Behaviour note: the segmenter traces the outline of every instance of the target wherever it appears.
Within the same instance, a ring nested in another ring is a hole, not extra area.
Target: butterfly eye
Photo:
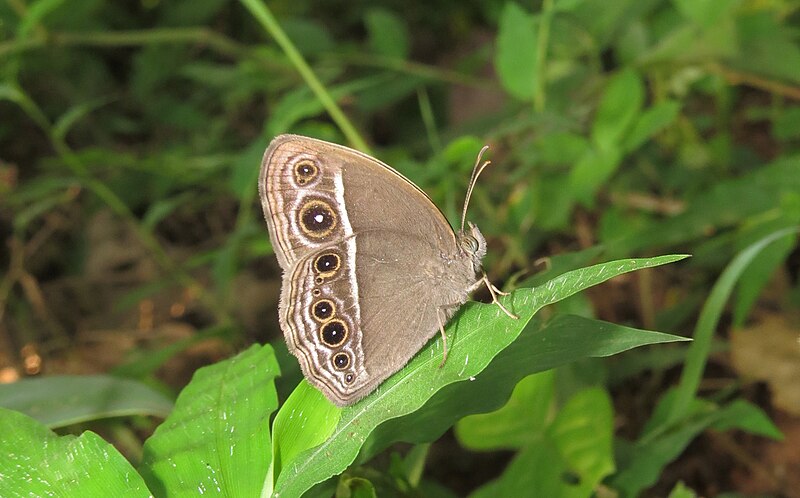
[[[464,250],[470,253],[476,253],[479,247],[478,241],[474,237],[470,235],[464,234],[461,239],[461,245]]]

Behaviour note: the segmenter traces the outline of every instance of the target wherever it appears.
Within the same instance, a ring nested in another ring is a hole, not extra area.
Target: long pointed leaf
[[[277,478],[274,496],[299,496],[313,485],[340,473],[355,460],[365,440],[378,425],[388,420],[412,413],[420,408],[438,391],[448,385],[473,379],[504,349],[514,341],[539,309],[623,273],[678,261],[686,256],[663,256],[658,258],[621,260],[597,265],[566,273],[534,289],[520,289],[503,300],[503,304],[519,315],[519,320],[511,320],[497,306],[474,303],[467,304],[449,326],[451,344],[447,363],[439,369],[442,356],[441,340],[432,341],[407,365],[371,394],[355,405],[343,409],[339,424],[327,441],[298,455],[293,462],[284,462],[283,470]],[[303,418],[296,418],[294,423],[303,424]]]

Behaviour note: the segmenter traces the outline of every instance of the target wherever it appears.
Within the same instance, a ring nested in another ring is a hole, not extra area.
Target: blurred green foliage
[[[490,478],[456,492],[420,474],[428,449],[419,445],[387,470],[363,457],[335,484],[317,489],[347,496],[401,494],[495,496],[533,487],[546,496],[590,496],[601,486],[635,497],[650,486],[672,496],[696,496],[686,485],[657,481],[660,474],[705,428],[740,428],[772,438],[780,434],[759,408],[747,402],[738,380],[708,399],[697,398],[697,387],[710,354],[712,337],[725,312],[736,327],[751,319],[766,288],[780,313],[797,309],[799,298],[796,227],[800,224],[800,5],[794,0],[552,0],[532,1],[355,2],[179,0],[107,2],[97,0],[8,0],[0,3],[0,218],[2,277],[0,284],[0,366],[17,362],[25,344],[67,356],[85,329],[131,330],[144,302],[156,302],[157,319],[190,326],[192,334],[168,345],[135,344],[113,371],[169,392],[155,373],[177,355],[208,338],[220,339],[234,351],[252,342],[273,341],[283,375],[276,387],[283,400],[300,379],[295,360],[286,354],[275,319],[276,294],[247,282],[278,279],[256,195],[258,168],[263,150],[275,134],[293,132],[347,144],[373,153],[420,185],[455,224],[474,156],[485,142],[494,165],[481,178],[468,214],[490,241],[486,267],[495,280],[532,285],[595,261],[676,252],[693,253],[690,262],[649,273],[624,288],[625,297],[576,295],[544,310],[607,319],[696,337],[693,346],[629,352],[616,362],[594,360],[523,379],[500,411],[465,418],[455,426],[464,453],[509,448],[515,455]],[[613,389],[647,367],[668,379],[680,368],[679,387],[650,395],[650,412],[622,437],[612,434]],[[414,437],[398,423],[397,436],[382,439],[427,444],[441,434]],[[99,418],[108,414],[87,397],[84,405]],[[155,395],[151,389],[138,401],[141,415]],[[120,440],[137,439],[128,431],[115,429]],[[265,296],[256,308],[248,295]],[[540,256],[552,256],[547,265],[535,264]]]

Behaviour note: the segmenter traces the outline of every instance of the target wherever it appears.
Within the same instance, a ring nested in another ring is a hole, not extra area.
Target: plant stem
[[[244,5],[261,24],[281,48],[309,87],[320,101],[331,117],[354,147],[366,153],[371,154],[369,147],[334,100],[295,46],[283,30],[267,6],[261,0],[240,0]]]

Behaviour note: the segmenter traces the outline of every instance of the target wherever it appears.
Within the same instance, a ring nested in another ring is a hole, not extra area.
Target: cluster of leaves
[[[602,485],[631,498],[656,482],[662,470],[705,428],[736,429],[775,438],[780,433],[758,407],[738,398],[696,396],[716,326],[731,295],[734,323],[743,324],[769,279],[795,247],[800,213],[800,108],[785,103],[798,97],[800,51],[791,23],[799,13],[791,1],[705,0],[543,0],[535,11],[512,1],[453,3],[434,13],[427,3],[348,8],[299,2],[188,0],[139,4],[40,0],[0,4],[0,189],[4,221],[9,223],[9,271],[0,285],[0,316],[8,315],[9,330],[48,341],[29,287],[31,271],[79,274],[86,244],[74,233],[91,214],[107,211],[131,230],[160,275],[114,304],[124,307],[171,287],[192,288],[210,317],[194,338],[115,372],[126,377],[50,377],[0,386],[0,495],[11,496],[59,490],[66,496],[198,494],[261,496],[413,494],[455,496],[423,473],[428,445],[453,426],[460,446],[471,451],[513,450],[515,456],[498,477],[475,490],[471,496],[590,496]],[[453,220],[474,155],[487,139],[498,146],[503,162],[478,190],[472,216],[489,239],[506,243],[502,254],[491,250],[487,267],[499,275],[530,268],[532,255],[556,251],[548,271],[527,280],[505,302],[523,318],[513,323],[491,306],[470,303],[447,328],[453,339],[447,364],[439,370],[441,344],[435,340],[377,391],[352,407],[338,410],[302,381],[279,407],[277,346],[254,347],[235,357],[199,371],[174,403],[147,386],[158,366],[192,342],[215,334],[239,342],[245,332],[236,317],[236,276],[271,253],[255,203],[258,163],[269,138],[288,130],[370,150],[357,129],[374,129],[373,139],[390,144],[377,154],[423,187]],[[697,276],[679,290],[682,299],[643,326],[693,334],[692,345],[662,346],[661,369],[681,363],[681,383],[664,393],[635,440],[614,435],[608,363],[590,359],[680,338],[595,320],[589,299],[578,291],[624,273],[675,261],[680,257],[625,259],[589,267],[590,262],[677,249],[695,254],[683,268]],[[112,416],[169,415],[145,443],[138,471],[96,433],[58,436],[49,429]],[[190,234],[204,241],[189,258],[177,259],[166,228],[187,219],[197,224]],[[63,231],[58,260],[42,260],[41,239],[65,213],[80,220]],[[447,119],[448,101],[469,98],[502,103],[489,111]],[[464,45],[477,26],[492,29],[492,41],[459,57],[435,47]],[[399,440],[416,444],[403,458],[394,454],[390,470],[369,466],[372,458]],[[225,201],[241,206],[222,235],[211,230]],[[694,492],[678,484],[672,496],[693,497]],[[413,61],[447,59],[447,69]],[[566,252],[573,239],[582,241],[584,251]],[[487,65],[494,68],[497,81],[480,76]],[[568,367],[579,359],[583,376]],[[548,304],[551,317],[535,313]],[[798,299],[797,287],[785,299]]]

